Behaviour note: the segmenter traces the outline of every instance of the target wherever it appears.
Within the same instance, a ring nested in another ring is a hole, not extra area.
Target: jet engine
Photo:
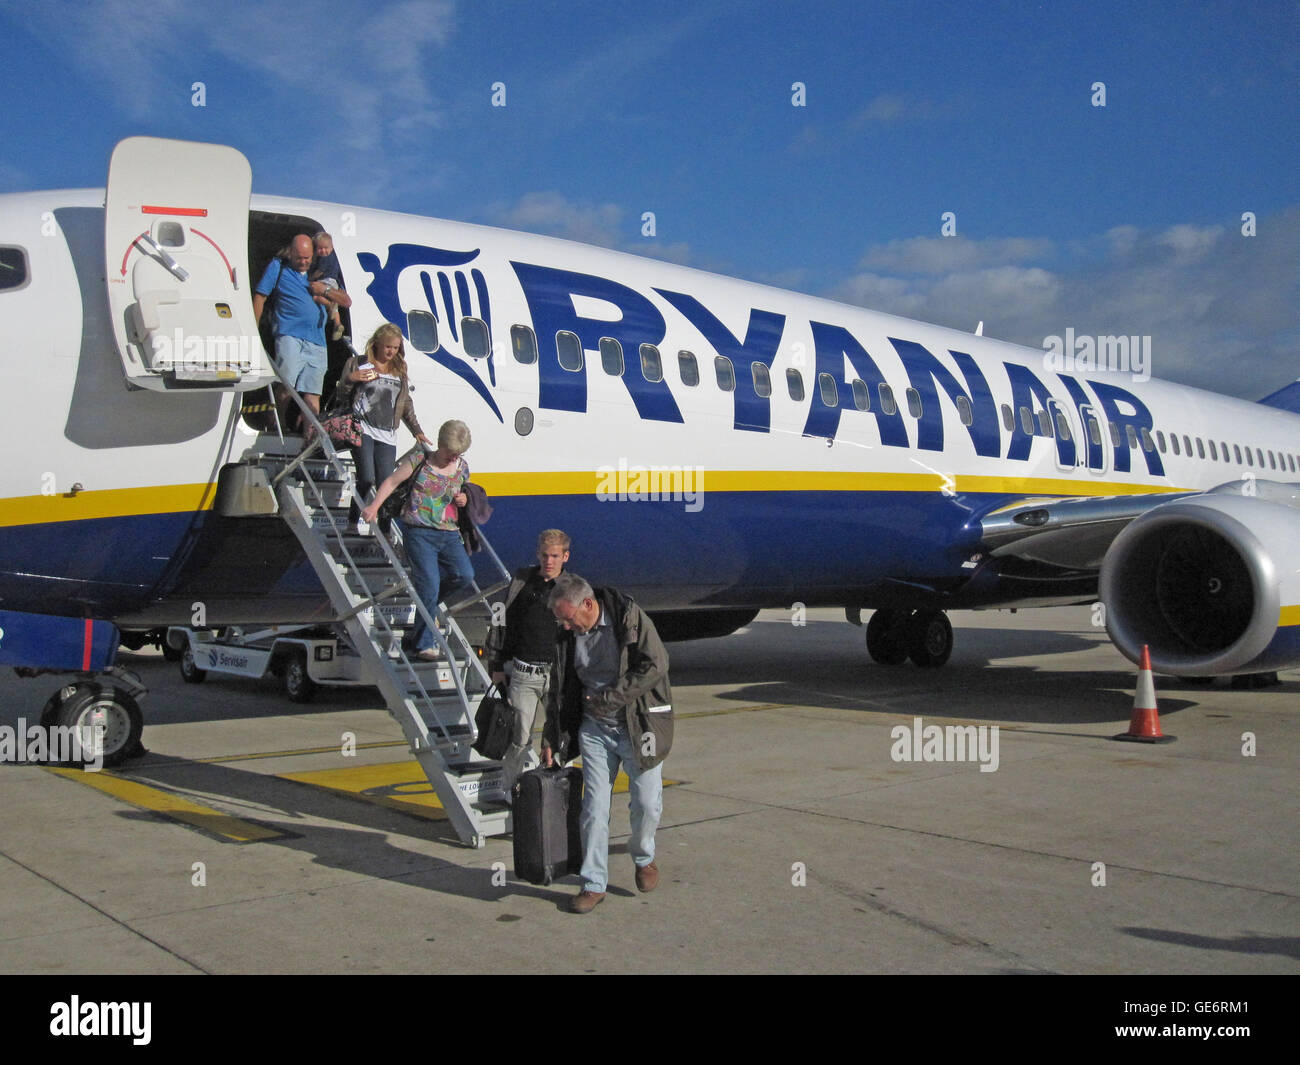
[[[1110,637],[1123,654],[1135,662],[1147,644],[1154,670],[1181,676],[1213,676],[1271,671],[1300,664],[1300,488],[1275,482],[1249,481],[1224,486],[1208,493],[1160,505],[1134,520],[1116,537],[1106,553],[1100,573],[1100,593]]]

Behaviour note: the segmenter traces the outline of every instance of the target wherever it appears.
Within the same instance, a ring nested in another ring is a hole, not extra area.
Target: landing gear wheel
[[[196,665],[192,649],[187,646],[182,650],[179,661],[179,666],[181,677],[187,683],[194,684],[203,683],[208,673]]]
[[[865,637],[868,653],[875,662],[884,665],[898,665],[905,661],[908,655],[905,631],[908,612],[888,609],[874,611],[867,625]]]
[[[104,767],[111,767],[144,752],[141,742],[143,727],[142,714],[134,698],[120,689],[95,682],[82,682],[62,689],[48,701],[42,714],[42,723],[45,727],[62,726],[76,730],[81,749],[91,757],[82,759],[82,764],[94,764],[98,753]]]
[[[283,678],[284,689],[288,698],[295,703],[306,703],[311,701],[318,685],[309,676],[305,654],[299,653],[289,658],[285,663]]]
[[[917,666],[926,668],[941,667],[950,657],[953,645],[953,638],[951,625],[943,612],[935,610],[918,610],[908,621],[906,638],[907,654]]]

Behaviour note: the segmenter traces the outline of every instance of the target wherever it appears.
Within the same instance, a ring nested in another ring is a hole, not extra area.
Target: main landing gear
[[[866,647],[873,660],[884,665],[899,665],[909,657],[919,667],[940,667],[949,659],[953,645],[952,627],[943,611],[926,609],[913,611],[893,609],[882,609],[874,612],[866,626]]]

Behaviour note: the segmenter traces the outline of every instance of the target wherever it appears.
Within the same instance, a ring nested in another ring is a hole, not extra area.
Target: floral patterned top
[[[458,457],[456,471],[450,476],[439,473],[426,456],[413,475],[414,483],[400,519],[407,524],[449,530],[458,529],[458,509],[453,500],[470,478],[470,470],[463,457]],[[416,447],[401,460],[414,465],[423,455],[422,448]]]

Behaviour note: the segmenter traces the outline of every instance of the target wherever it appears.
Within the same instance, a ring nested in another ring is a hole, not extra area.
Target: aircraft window
[[[1211,459],[1217,461],[1218,457],[1215,440],[1214,442],[1212,439],[1208,441],[1208,446]]]
[[[883,382],[878,385],[878,393],[881,405],[882,412],[886,415],[893,416],[896,412],[897,408],[892,391],[892,387]]]
[[[557,331],[556,338],[558,360],[562,368],[571,372],[578,372],[583,369],[584,357],[582,345],[578,336],[570,331]]]
[[[1088,434],[1092,444],[1099,447],[1102,443],[1102,437],[1098,421],[1090,415],[1087,419],[1088,429]]]
[[[1112,422],[1109,425],[1110,435],[1114,446],[1119,447],[1123,442],[1119,424]]]
[[[679,351],[678,357],[679,371],[683,386],[694,387],[698,385],[700,380],[697,363],[694,354],[688,351]]]
[[[1234,444],[1233,448],[1235,456],[1235,461],[1239,466],[1242,462],[1242,456],[1240,446]]]
[[[1295,459],[1293,455],[1288,455],[1288,461],[1291,472],[1296,472],[1296,464]]]
[[[786,371],[787,390],[791,399],[797,402],[802,401],[805,395],[801,372],[797,369],[791,368]]]
[[[624,369],[624,365],[622,349],[620,342],[614,338],[602,337],[599,341],[599,349],[603,371],[612,376],[622,376]]]
[[[423,352],[433,352],[438,350],[439,346],[437,324],[437,320],[433,314],[427,311],[412,310],[407,314],[408,338],[413,348]]]
[[[1225,441],[1221,443],[1222,460],[1226,462],[1230,461],[1229,450],[1229,444]]]
[[[822,400],[825,406],[834,407],[838,405],[838,394],[835,379],[828,373],[821,373],[818,377],[819,387]]]
[[[1162,454],[1166,452],[1166,443],[1163,431],[1158,430],[1156,434],[1157,445],[1159,450]]]
[[[1002,416],[1005,430],[1010,433],[1014,431],[1014,415],[1009,404],[1003,403],[1001,407]]]
[[[1130,449],[1137,449],[1139,445],[1136,430],[1132,425],[1125,426],[1127,439]]]
[[[1020,409],[1020,419],[1023,432],[1027,435],[1035,435],[1035,428],[1033,423],[1032,414],[1029,408],[1022,406]]]
[[[1038,423],[1039,435],[1050,438],[1053,434],[1052,420],[1048,412],[1044,410],[1037,411],[1036,418]]]
[[[537,363],[538,355],[535,335],[531,327],[517,324],[511,327],[511,337],[513,354],[516,361],[525,365]]]
[[[1146,452],[1153,452],[1155,448],[1150,432],[1146,427],[1143,427],[1140,432],[1143,448]]]
[[[750,365],[754,389],[757,395],[761,397],[770,397],[772,393],[772,387],[770,373],[768,367],[760,362],[755,362]]]
[[[24,287],[29,279],[29,271],[26,254],[22,248],[9,246],[11,247],[0,247],[0,291],[18,289]]]
[[[1277,469],[1274,454],[1271,450],[1268,453],[1270,468]]]
[[[1188,458],[1192,456],[1192,446],[1190,438],[1187,434],[1184,434],[1182,439],[1184,444],[1185,452]]]
[[[914,388],[909,387],[905,393],[907,400],[909,413],[912,417],[920,419],[922,412],[922,407],[921,398],[919,392]]]
[[[1070,426],[1062,412],[1056,412],[1056,422],[1059,438],[1065,441],[1069,441],[1073,438]]]
[[[736,386],[734,368],[731,360],[723,356],[715,356],[715,374],[719,388],[726,392],[733,392]]]
[[[970,400],[965,395],[959,395],[956,399],[955,404],[958,411],[960,423],[964,426],[971,426],[973,423],[973,411]]]
[[[1205,450],[1202,438],[1196,437],[1196,446],[1198,457],[1204,459],[1206,456]]]
[[[461,332],[463,348],[467,356],[473,358],[483,358],[489,356],[491,349],[490,336],[487,324],[482,319],[471,317],[462,317],[461,322]]]
[[[1262,470],[1265,466],[1264,459],[1262,449],[1256,447],[1256,453],[1258,457],[1258,464]]]
[[[659,350],[654,344],[641,344],[639,350],[643,377],[649,382],[658,382],[663,380],[663,369]]]
[[[1170,433],[1170,439],[1174,455],[1180,455],[1181,453],[1179,441],[1177,434]]]
[[[859,410],[866,411],[870,411],[870,394],[869,389],[866,383],[860,379],[854,379],[851,386],[855,405]]]

